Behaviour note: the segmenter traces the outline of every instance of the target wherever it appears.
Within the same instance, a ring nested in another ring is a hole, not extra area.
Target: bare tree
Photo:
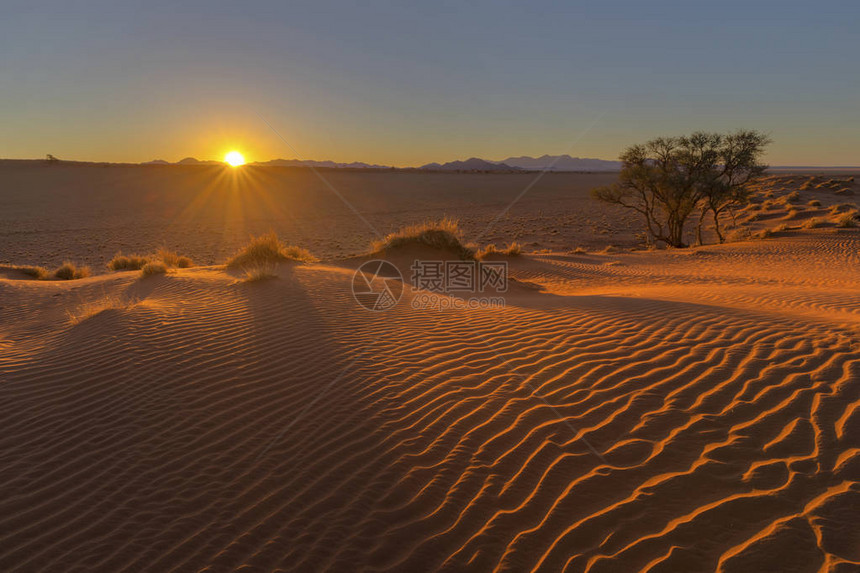
[[[719,163],[713,173],[713,178],[706,188],[704,205],[700,219],[698,237],[701,244],[701,222],[709,210],[713,216],[714,230],[721,244],[725,239],[720,226],[720,216],[725,212],[749,202],[749,183],[764,174],[768,166],[760,162],[760,158],[770,141],[769,137],[759,132],[742,130],[724,136],[719,147]]]
[[[592,190],[592,196],[598,200],[632,209],[643,215],[649,237],[673,247],[685,247],[684,236],[687,221],[695,211],[699,210],[698,238],[701,242],[701,226],[705,216],[709,211],[713,213],[718,236],[722,239],[719,223],[720,214],[746,199],[747,183],[764,171],[765,166],[759,164],[758,160],[768,140],[766,136],[753,131],[740,131],[731,135],[697,132],[689,136],[654,139],[644,144],[629,147],[621,155],[622,167],[618,183]]]

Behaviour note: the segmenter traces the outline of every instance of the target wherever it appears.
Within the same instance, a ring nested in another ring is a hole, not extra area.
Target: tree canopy
[[[712,213],[715,231],[721,243],[725,240],[720,224],[720,216],[729,209],[747,202],[749,193],[748,184],[755,178],[764,173],[767,168],[760,160],[766,146],[771,141],[767,135],[753,130],[742,130],[727,134],[697,132],[688,136],[655,138],[646,143],[628,147],[621,155],[622,169],[617,183],[592,190],[593,198],[632,209],[642,214],[649,238],[674,247],[685,247],[684,236],[687,222],[694,213],[698,213],[697,238],[701,243],[701,229],[707,213]]]

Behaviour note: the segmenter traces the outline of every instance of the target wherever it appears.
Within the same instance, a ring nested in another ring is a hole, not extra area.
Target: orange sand
[[[303,571],[857,571],[860,558],[860,231],[820,229],[768,240],[674,252],[529,256],[512,259],[513,275],[543,290],[513,289],[503,310],[414,311],[406,296],[394,310],[375,314],[359,308],[348,292],[353,270],[346,264],[281,265],[276,278],[250,284],[220,267],[191,268],[141,280],[135,271],[66,282],[25,281],[9,270],[0,281],[0,492],[0,570]]]

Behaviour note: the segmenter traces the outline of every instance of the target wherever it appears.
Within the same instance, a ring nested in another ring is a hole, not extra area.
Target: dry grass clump
[[[817,200],[812,200],[808,202],[807,205],[811,207],[819,207],[821,206],[821,202]]]
[[[168,270],[168,266],[164,262],[160,261],[150,261],[144,265],[141,269],[141,274],[143,277],[166,274]]]
[[[289,261],[306,262],[315,262],[319,260],[308,251],[296,246],[289,246],[282,244],[274,232],[252,238],[249,243],[227,261],[227,266],[231,268],[253,268],[267,266],[272,266],[276,264]]]
[[[188,268],[194,265],[192,261],[189,257],[179,255],[175,252],[164,248],[159,248],[154,254],[145,256],[136,254],[128,255],[124,255],[119,251],[108,264],[108,269],[112,271],[120,271],[141,270],[149,263],[162,262],[167,268]]]
[[[792,191],[792,192],[788,194],[784,197],[785,202],[796,202],[800,200],[801,196],[799,192],[797,191]]]
[[[90,268],[85,266],[79,267],[70,261],[66,261],[61,266],[54,270],[52,275],[54,279],[63,280],[72,280],[84,278],[90,276]]]
[[[860,212],[856,211],[848,212],[841,214],[836,221],[837,226],[841,228],[854,228],[858,226],[858,220],[860,220]]]
[[[838,204],[830,206],[830,214],[835,215],[844,212],[849,212],[857,209],[856,205],[849,203],[841,203],[843,204]]]
[[[797,219],[800,215],[800,211],[796,208],[793,208],[789,209],[785,218],[789,220]]]
[[[475,259],[475,254],[474,250],[464,245],[461,240],[461,234],[457,221],[449,218],[445,218],[438,221],[430,221],[405,227],[395,232],[389,234],[383,239],[372,244],[372,251],[377,252],[385,250],[402,248],[409,246],[426,246],[434,248],[454,251],[464,259]]]
[[[803,227],[807,229],[813,229],[822,227],[826,225],[827,221],[821,218],[816,217],[808,220],[804,223]]]
[[[267,280],[277,278],[277,274],[274,272],[274,268],[269,266],[259,266],[244,269],[244,275],[243,282],[248,283],[253,283]]]
[[[179,255],[175,252],[162,247],[156,251],[155,257],[169,267],[174,268],[188,268],[194,265],[192,261],[189,257]]]
[[[803,191],[808,190],[813,188],[816,183],[816,177],[812,176],[814,177],[811,177],[800,186],[800,190]]]
[[[789,228],[787,224],[786,223],[782,223],[771,230],[774,232],[784,232],[788,230]]]
[[[490,255],[496,254],[506,256],[519,256],[522,252],[522,245],[518,242],[512,242],[506,247],[502,249],[497,248],[495,244],[489,244],[483,249],[478,250],[475,255],[477,259],[483,259]]]
[[[67,311],[68,320],[72,325],[76,325],[105,311],[120,310],[130,310],[139,303],[138,299],[131,299],[125,300],[119,296],[115,295],[106,295],[101,298],[86,303],[79,306],[73,310]]]
[[[119,251],[107,265],[108,269],[112,271],[118,271],[139,270],[150,261],[149,257],[134,254],[130,255],[124,255]]]
[[[50,276],[50,272],[45,267],[37,266],[19,266],[14,268],[27,276],[33,279],[40,280],[47,280]]]

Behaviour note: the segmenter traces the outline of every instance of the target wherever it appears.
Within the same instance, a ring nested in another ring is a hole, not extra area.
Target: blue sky
[[[659,135],[743,127],[768,131],[774,139],[767,160],[776,165],[860,165],[860,1],[754,2],[429,2],[425,3],[265,2],[124,2],[6,3],[0,26],[0,157],[43,157],[47,152],[68,159],[120,161],[175,160],[188,156],[219,159],[229,148],[239,148],[252,160],[296,156],[263,122],[267,121],[305,158],[410,165],[478,156],[497,160],[510,155],[567,154],[614,159],[624,146]]]

